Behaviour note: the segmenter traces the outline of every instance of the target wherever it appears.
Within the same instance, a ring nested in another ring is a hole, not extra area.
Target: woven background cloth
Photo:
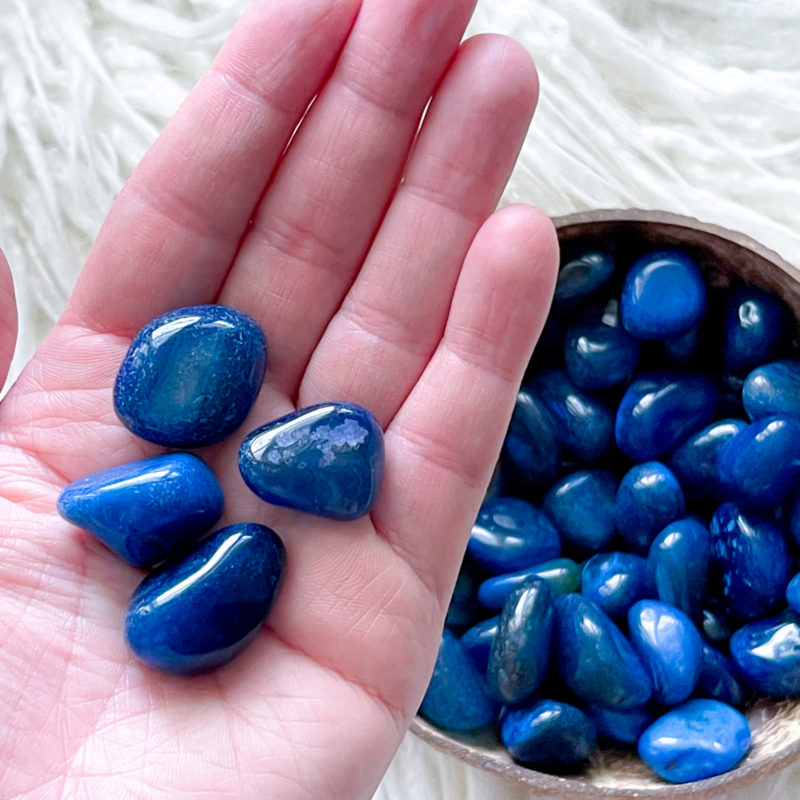
[[[503,201],[529,201],[554,215],[591,208],[658,208],[687,214],[750,234],[797,265],[800,261],[800,5],[789,0],[480,0],[470,32],[495,31],[512,35],[529,49],[539,66],[542,88],[540,108]],[[13,268],[20,307],[21,334],[11,374],[17,374],[62,309],[107,210],[131,170],[210,61],[247,3],[243,0],[0,0],[0,242]],[[444,756],[408,737],[376,795],[381,800],[476,800],[480,798],[525,798],[532,795]],[[800,769],[735,797],[775,800],[800,796]]]

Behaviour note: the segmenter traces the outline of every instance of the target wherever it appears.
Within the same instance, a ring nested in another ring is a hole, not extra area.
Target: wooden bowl
[[[765,782],[800,757],[800,700],[778,701],[759,700],[745,711],[753,733],[753,749],[733,771],[707,780],[681,785],[668,784],[657,777],[633,752],[601,749],[591,759],[587,770],[578,776],[559,777],[537,772],[514,763],[493,732],[470,737],[446,734],[419,717],[411,725],[412,732],[441,751],[502,777],[510,783],[530,787],[533,796],[542,795],[567,800],[591,797],[614,799],[667,797],[724,798],[759,781]],[[658,211],[630,210],[581,212],[554,219],[563,254],[599,247],[612,251],[620,265],[628,264],[647,251],[673,245],[683,248],[696,260],[710,286],[721,289],[742,282],[772,290],[784,298],[800,322],[800,272],[776,254],[745,235],[691,218]]]

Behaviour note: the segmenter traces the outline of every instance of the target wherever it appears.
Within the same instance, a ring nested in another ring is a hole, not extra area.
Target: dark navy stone
[[[721,499],[724,490],[720,482],[717,464],[719,453],[727,442],[747,427],[747,423],[738,419],[725,419],[711,424],[685,441],[672,455],[670,465],[681,484],[687,497],[696,500],[714,498]]]
[[[473,732],[493,724],[499,715],[499,705],[486,691],[484,679],[458,639],[445,629],[443,635],[431,680],[419,710],[421,716],[443,730],[460,733]]]
[[[800,483],[800,420],[784,416],[771,416],[752,423],[726,443],[721,450],[717,462],[719,478],[730,499],[737,500],[757,508],[773,508],[783,502]]]
[[[703,632],[708,640],[715,644],[724,644],[729,640],[734,630],[734,627],[728,615],[722,606],[722,601],[714,598],[708,598],[702,613],[702,622]]]
[[[608,283],[615,271],[615,261],[609,253],[599,252],[588,252],[575,259],[569,261],[560,268],[552,306],[559,311],[569,310],[578,306],[589,299],[600,289]]]
[[[563,340],[566,330],[566,321],[558,314],[550,314],[547,319],[537,342],[530,361],[526,369],[524,382],[526,383],[535,373],[548,369],[558,369],[563,367]]]
[[[582,594],[597,605],[603,612],[612,617],[625,616],[632,605],[647,596],[646,560],[637,555],[621,552],[612,552],[596,555],[584,563],[582,571]]]
[[[689,363],[697,355],[700,348],[701,334],[701,326],[697,325],[684,334],[675,338],[663,339],[662,346],[666,359],[676,365],[684,365]]]
[[[368,513],[377,498],[384,470],[384,438],[380,426],[369,411],[353,403],[326,403],[302,409],[262,426],[248,435],[240,448],[239,467],[245,482],[253,492],[266,502],[337,520],[353,520]]]
[[[553,773],[571,772],[581,765],[591,754],[595,747],[597,735],[593,723],[582,711],[568,704],[551,700],[542,700],[531,707],[509,710],[501,721],[501,738],[511,757],[516,762],[537,770]]]
[[[747,719],[737,710],[716,700],[698,698],[664,714],[645,731],[639,741],[638,752],[643,761],[665,780],[672,783],[685,783],[702,780],[731,771],[750,749],[751,736]]]
[[[196,456],[186,453],[172,453],[124,464],[89,476],[69,484],[62,492],[58,501],[58,511],[66,519],[90,532],[114,552],[135,566],[148,567],[165,560],[189,545],[213,527],[223,513],[223,492],[212,471]]]
[[[786,595],[786,600],[793,610],[800,613],[800,573],[792,578],[787,586]]]
[[[763,695],[780,699],[800,696],[800,617],[790,610],[776,617],[759,620],[749,623],[734,633],[730,642],[731,657],[749,685]]]
[[[798,492],[792,500],[788,508],[788,514],[789,532],[795,543],[800,544],[800,492]]]
[[[556,619],[554,634],[555,657],[553,662],[566,686],[579,698],[586,703],[605,707],[628,708],[644,705],[652,695],[652,682],[630,644],[609,617],[602,612],[596,604],[576,593],[555,598]]]
[[[168,561],[144,579],[134,593],[129,605],[125,621],[125,635],[131,650],[145,664],[167,672],[189,674],[211,670],[227,663],[246,647],[260,630],[278,594],[284,572],[285,550],[279,537],[270,528],[252,523],[239,523],[219,530],[187,552]]]
[[[666,339],[683,335],[700,322],[705,313],[707,305],[707,295],[705,283],[698,267],[685,253],[677,250],[668,250],[647,254],[636,261],[625,276],[621,298],[621,309],[623,324],[631,335],[642,340]]]
[[[659,534],[651,545],[647,561],[648,582],[654,589],[659,599],[676,607],[693,620],[701,619],[707,589],[711,554],[711,537],[707,527],[696,519],[686,518],[670,524]]]
[[[724,595],[729,613],[742,620],[751,620],[763,616],[784,598],[789,578],[789,555],[784,535],[781,529],[766,519],[733,503],[725,503],[718,507],[712,518],[710,526],[713,557],[721,570]]]
[[[726,373],[714,377],[715,384],[719,392],[719,400],[717,408],[717,417],[722,418],[738,418],[745,419],[747,415],[744,409],[742,398],[742,391],[745,379]]]
[[[513,591],[506,600],[489,656],[487,675],[487,686],[491,694],[506,705],[516,705],[530,698],[542,684],[548,674],[554,617],[553,597],[547,582],[533,577]]]
[[[631,459],[639,461],[650,460],[672,452],[691,435],[711,422],[719,396],[712,382],[705,377],[697,375],[659,372],[637,378],[628,388],[618,408],[615,427],[616,442],[620,450]]]
[[[690,619],[681,611],[663,602],[651,600],[642,600],[631,607],[628,615],[629,635],[634,648],[653,683],[652,699],[661,705],[670,706],[683,702],[692,694],[700,676],[703,656],[703,644],[699,633]]]
[[[478,600],[483,607],[492,610],[499,610],[503,608],[506,599],[511,592],[531,577],[536,577],[547,581],[554,596],[580,591],[581,583],[581,568],[575,561],[565,558],[558,558],[543,563],[525,570],[489,578],[482,583],[478,591]]]
[[[650,705],[628,709],[616,709],[593,706],[586,707],[585,712],[593,722],[600,738],[615,744],[626,746],[632,746],[636,745],[641,735],[652,723],[656,719],[657,713]]]
[[[252,318],[234,309],[222,306],[209,305],[183,308],[166,313],[146,325],[135,337],[121,365],[114,388],[114,404],[117,415],[125,426],[139,437],[168,447],[190,448],[208,445],[226,438],[244,422],[254,402],[262,383],[266,366],[267,348],[263,331]]]
[[[561,545],[559,534],[547,516],[529,502],[516,497],[494,498],[483,504],[472,530],[466,552],[475,562],[490,572],[496,574],[515,571],[531,567],[560,555]]]
[[[766,364],[753,370],[747,377],[742,388],[743,403],[746,413],[752,421],[775,415],[784,415],[800,418],[800,360],[784,360]]]
[[[669,468],[659,462],[651,461],[633,466],[622,479],[616,495],[616,526],[632,550],[646,555],[653,540],[665,526],[684,515],[686,508],[684,495],[678,480]]]
[[[554,485],[544,497],[543,510],[553,522],[564,540],[580,553],[596,553],[604,549],[612,539],[616,530],[615,519],[615,504],[617,481],[613,474],[606,470],[595,469],[578,471],[567,476]]]
[[[500,617],[496,616],[478,623],[464,633],[460,639],[463,649],[472,660],[481,675],[486,675],[491,647],[497,634]]]
[[[479,587],[486,577],[486,572],[476,565],[470,559],[465,558],[462,563],[447,612],[445,625],[459,635],[472,626],[478,617],[479,609],[477,594]]]
[[[743,377],[757,367],[781,357],[791,344],[794,325],[793,315],[784,302],[776,296],[753,286],[746,286],[731,293],[727,298],[724,313],[724,334],[723,357],[727,370],[736,375]]]
[[[604,309],[589,309],[579,321],[568,328],[564,341],[564,360],[567,373],[577,387],[589,390],[602,390],[629,381],[639,361],[641,346],[640,342],[630,336],[620,323],[617,300],[611,299]]]
[[[548,370],[535,375],[532,384],[555,421],[561,443],[576,459],[583,461],[595,461],[607,455],[613,446],[614,434],[614,412],[601,400],[585,393],[574,385],[564,371]]]
[[[741,682],[738,670],[734,663],[724,655],[708,644],[703,643],[703,663],[695,694],[701,697],[708,697],[735,707],[742,707],[746,699],[746,694]]]

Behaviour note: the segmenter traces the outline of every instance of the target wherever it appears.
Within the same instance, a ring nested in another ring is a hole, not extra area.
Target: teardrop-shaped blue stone
[[[787,415],[800,419],[800,360],[784,360],[766,364],[752,371],[745,380],[742,391],[742,398],[745,410],[751,421],[775,415]]]

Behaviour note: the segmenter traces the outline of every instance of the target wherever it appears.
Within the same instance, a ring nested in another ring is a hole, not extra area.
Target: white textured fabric
[[[539,65],[542,93],[539,111],[504,200],[532,202],[554,215],[594,207],[639,207],[671,210],[744,231],[800,265],[800,4],[794,0],[480,0],[470,33],[493,31],[511,34],[527,47]],[[20,307],[21,333],[12,373],[16,375],[61,310],[110,203],[135,164],[209,62],[247,3],[241,0],[0,0],[0,243],[12,264]],[[526,798],[532,795],[437,753],[411,737],[404,744],[376,796],[377,800],[469,800]],[[735,800],[780,800],[800,796],[800,767],[748,789]]]

